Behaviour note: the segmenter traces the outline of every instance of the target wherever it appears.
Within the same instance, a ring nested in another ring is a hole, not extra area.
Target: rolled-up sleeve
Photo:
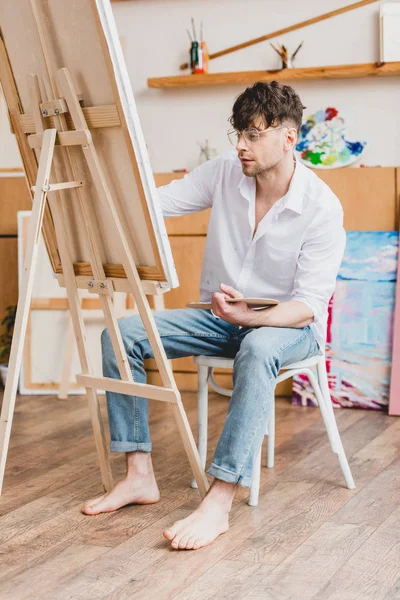
[[[172,181],[170,184],[158,188],[157,190],[164,218],[183,215],[201,211],[211,207],[213,200],[213,190],[217,180],[221,162],[220,157],[209,160],[186,175],[181,179]]]
[[[325,215],[309,227],[306,233],[298,261],[292,298],[294,300],[303,302],[313,310],[314,323],[325,317],[329,301],[333,294],[335,289],[337,275],[343,258],[346,242],[346,235],[343,226],[343,211],[336,210]]]

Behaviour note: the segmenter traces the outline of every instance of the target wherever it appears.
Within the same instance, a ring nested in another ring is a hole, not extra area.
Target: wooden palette
[[[267,308],[279,304],[279,301],[274,299],[262,298],[229,298],[225,302],[232,304],[245,301],[250,308],[256,309]],[[191,302],[186,305],[187,307],[192,308],[198,308],[208,310],[212,309],[212,304],[209,302]]]

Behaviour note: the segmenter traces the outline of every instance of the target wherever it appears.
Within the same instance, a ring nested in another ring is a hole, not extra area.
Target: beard
[[[254,177],[265,170],[261,167],[261,166],[256,163],[249,163],[251,164],[242,163],[242,170],[245,175],[250,177]]]
[[[242,169],[243,174],[249,177],[255,177],[264,173],[266,173],[271,170],[275,169],[279,161],[275,162],[271,162],[270,164],[262,165],[258,163],[254,162],[248,163],[250,164],[245,163],[241,163]]]
[[[268,152],[263,154],[255,152],[254,153],[245,151],[238,151],[238,157],[244,159],[248,159],[252,162],[247,163],[245,162],[241,162],[242,170],[243,174],[250,177],[262,176],[267,174],[269,171],[273,171],[279,168],[280,163],[285,159],[285,155],[281,146],[277,143],[271,146]]]

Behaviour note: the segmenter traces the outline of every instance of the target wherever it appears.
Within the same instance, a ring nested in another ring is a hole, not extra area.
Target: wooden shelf
[[[250,71],[204,74],[152,78],[148,79],[148,88],[156,88],[194,87],[224,85],[247,84],[259,81],[294,81],[328,79],[357,78],[377,76],[393,76],[400,75],[400,62],[392,62],[382,64],[372,63],[318,67],[296,68],[265,71]]]

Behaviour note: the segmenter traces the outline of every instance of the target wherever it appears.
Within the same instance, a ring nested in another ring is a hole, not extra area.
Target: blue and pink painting
[[[326,357],[329,385],[333,404],[337,406],[367,408],[379,410],[387,410],[389,395],[396,286],[399,237],[398,232],[348,232],[345,255],[338,275],[336,289],[330,303],[327,333]],[[315,399],[307,378],[302,376],[295,376],[293,382],[293,404],[315,405]]]
[[[312,168],[329,169],[347,166],[359,159],[367,142],[355,141],[349,141],[344,119],[340,117],[337,109],[333,107],[329,107],[324,110],[320,110],[308,117],[302,125],[300,131],[298,141],[296,147],[296,152],[300,161]]]

